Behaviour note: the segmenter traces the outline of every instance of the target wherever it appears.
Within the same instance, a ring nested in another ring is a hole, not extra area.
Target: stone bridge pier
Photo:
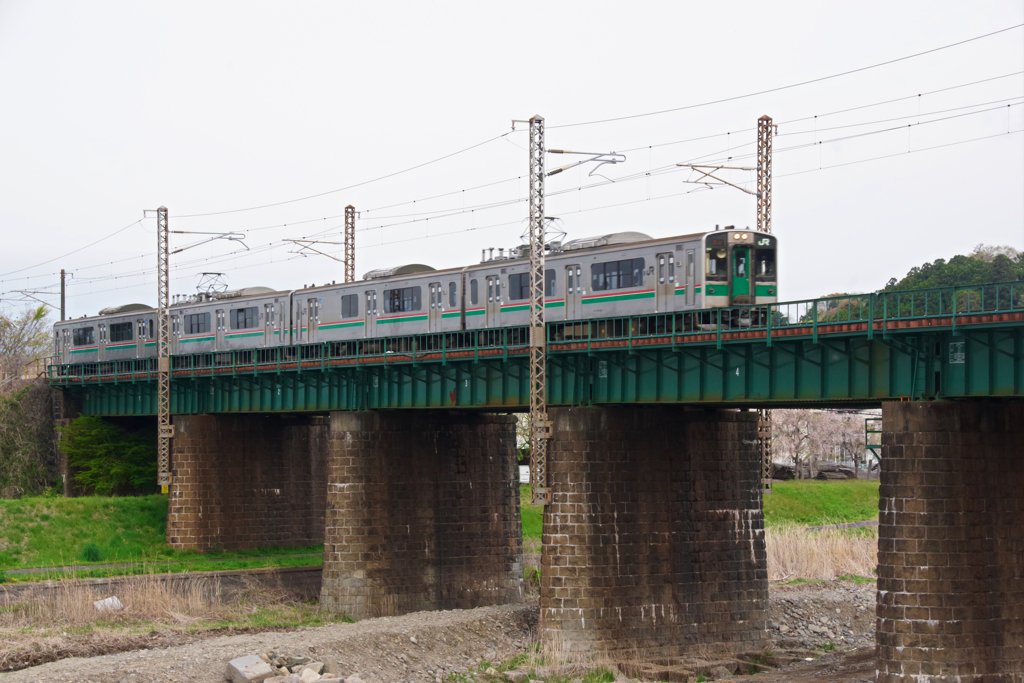
[[[877,621],[877,683],[918,682],[999,682],[1024,680],[1024,403],[939,401],[935,402],[893,402],[884,404],[879,541]]]
[[[655,657],[685,655],[697,645],[723,651],[757,653],[767,644],[768,588],[760,486],[760,460],[757,445],[757,413],[746,411],[694,409],[672,406],[595,407],[551,409],[554,433],[549,452],[549,475],[555,498],[544,514],[541,592],[541,638],[549,648],[608,653],[640,652]]]
[[[523,600],[522,545],[514,416],[442,410],[408,411],[336,412],[330,416],[326,530],[321,606],[357,618],[397,615],[420,610],[464,609]]]

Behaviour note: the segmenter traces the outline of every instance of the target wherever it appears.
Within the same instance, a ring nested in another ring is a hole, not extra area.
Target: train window
[[[452,308],[456,307],[457,297],[457,291],[455,282],[449,282],[449,306]]]
[[[413,311],[420,310],[421,306],[421,287],[417,286],[390,290],[385,290],[384,295],[384,312],[389,313]]]
[[[109,333],[111,342],[129,341],[133,339],[133,332],[131,322],[125,322],[123,323],[114,323],[110,324]]]
[[[148,323],[148,338],[153,340],[154,336],[154,320],[149,318]]]
[[[210,332],[210,313],[193,314],[184,315],[183,328],[183,334],[188,335],[206,333]]]
[[[709,277],[717,277],[723,279],[727,276],[727,263],[726,250],[723,248],[708,248],[706,252],[706,275]]]
[[[734,276],[738,278],[747,278],[747,270],[746,266],[747,260],[747,256],[743,254],[736,254],[735,257],[734,271]]]
[[[358,295],[354,294],[342,295],[341,300],[342,318],[349,318],[359,316],[359,309],[358,305],[359,301]]]
[[[259,323],[258,316],[258,307],[248,307],[241,309],[231,309],[230,316],[231,329],[248,329],[257,327]]]
[[[74,346],[85,346],[94,344],[94,327],[88,327],[86,328],[80,328],[73,330],[73,342]]]
[[[509,275],[509,300],[521,300],[530,298],[530,292],[529,273],[517,273]]]
[[[494,300],[494,286],[492,278],[488,278],[488,301],[491,302]]]
[[[774,277],[776,274],[776,255],[774,250],[757,250],[756,255],[756,275],[760,277]]]
[[[471,299],[470,304],[475,306],[478,302],[478,280],[474,279],[470,281],[470,288],[471,292],[470,299]]]
[[[637,258],[601,263],[592,264],[592,291],[600,291],[643,286],[643,274],[645,263],[643,258]]]
[[[686,276],[687,282],[692,282],[694,277],[694,255],[693,251],[687,251],[686,272]]]
[[[546,297],[555,295],[555,269],[547,269],[545,272],[545,295]]]

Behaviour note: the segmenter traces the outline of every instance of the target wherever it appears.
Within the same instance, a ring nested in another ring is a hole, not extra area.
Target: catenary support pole
[[[757,231],[771,233],[772,172],[771,170],[773,125],[771,117],[764,115],[758,119],[757,182]],[[773,461],[772,444],[772,411],[768,409],[758,410],[758,436],[762,465],[761,486],[764,493],[771,493],[771,488]],[[767,315],[771,315],[770,308]]]
[[[60,274],[60,319],[62,322],[66,320],[65,295],[66,294],[65,273],[65,269],[61,269]]]
[[[171,441],[173,434],[170,412],[170,348],[169,344],[170,330],[169,299],[169,234],[168,211],[167,207],[160,207],[157,212],[158,268],[158,336],[157,342],[158,398],[157,412],[158,420],[158,482],[163,492],[167,494],[171,479],[170,469]]]
[[[548,486],[547,451],[551,428],[546,409],[546,342],[544,281],[545,259],[545,237],[546,223],[544,211],[545,187],[545,137],[543,117],[536,115],[529,119],[529,154],[530,196],[529,200],[530,306],[530,420],[531,452],[531,498],[534,505],[546,505],[551,502],[551,492]]]
[[[355,272],[355,209],[353,205],[349,205],[345,207],[344,251],[345,271],[345,282],[347,283],[356,281]]]

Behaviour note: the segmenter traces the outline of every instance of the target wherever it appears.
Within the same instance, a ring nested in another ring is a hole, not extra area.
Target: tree
[[[60,428],[62,437],[59,443],[60,448],[67,456],[69,471],[74,472],[73,479],[86,490],[98,495],[124,495],[155,492],[157,481],[157,453],[155,432],[131,433],[110,424],[97,417],[85,416],[74,419],[68,426]]]
[[[13,392],[0,396],[0,497],[11,498],[38,493],[54,482],[56,475],[56,461],[50,392],[45,381],[36,381]]]
[[[18,377],[27,363],[37,358],[48,355],[50,322],[47,318],[45,307],[41,306],[35,309],[27,308],[17,315],[10,315],[0,310],[0,381]],[[15,383],[8,381],[2,386],[9,391]]]
[[[773,452],[782,459],[793,461],[795,474],[799,479],[804,466],[813,478],[816,462],[824,460],[840,460],[853,459],[857,470],[864,447],[863,415],[804,409],[773,410]]]

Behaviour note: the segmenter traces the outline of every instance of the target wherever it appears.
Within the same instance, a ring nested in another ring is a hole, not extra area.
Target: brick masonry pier
[[[202,551],[218,548],[234,550],[271,546],[305,546],[323,543],[326,500],[326,452],[328,425],[326,418],[295,415],[191,415],[174,417],[175,434],[172,447],[172,483],[170,488],[167,540],[170,547]]]
[[[438,410],[434,411],[334,412],[330,417],[326,531],[321,606],[357,618],[396,615],[421,610],[460,609],[521,601],[523,586],[522,551],[514,416]]]
[[[996,682],[1024,680],[1024,405],[992,402],[891,402],[883,405],[883,439],[879,539],[877,626],[877,683],[914,682]]]
[[[548,647],[611,653],[635,650],[651,656],[684,655],[699,645],[734,652],[758,652],[768,643],[766,627],[768,592],[755,412],[645,406],[639,407],[559,408],[551,411],[555,433],[550,447],[549,474],[555,497],[544,516],[541,592],[541,638]]]

